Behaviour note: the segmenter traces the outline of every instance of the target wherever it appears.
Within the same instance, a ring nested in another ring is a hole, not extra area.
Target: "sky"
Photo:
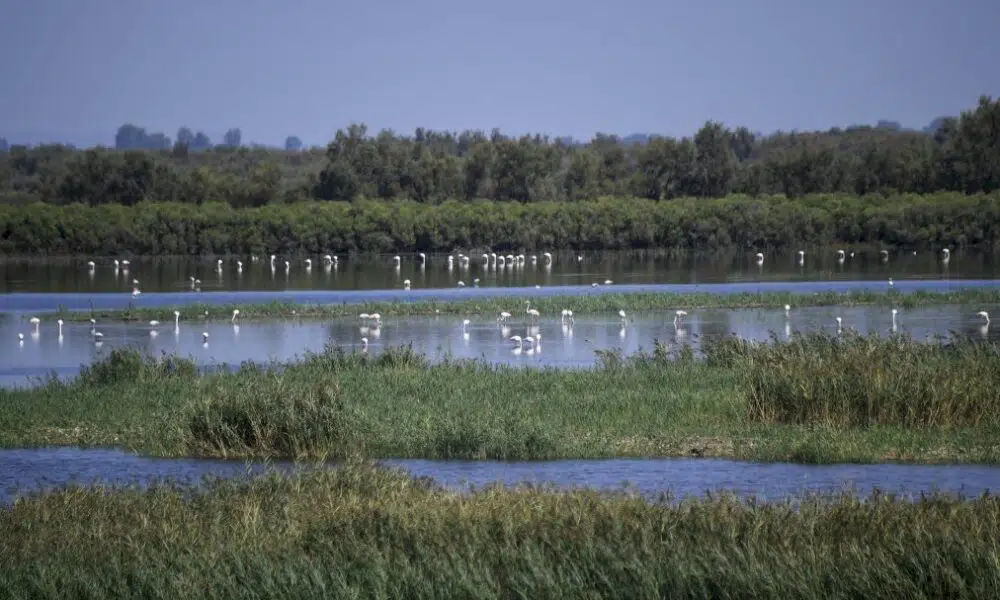
[[[603,0],[367,0],[0,0],[0,135],[12,142],[66,141],[80,145],[111,144],[117,127],[127,122],[174,137],[180,125],[207,132],[218,143],[227,128],[240,127],[244,141],[280,145],[288,135],[298,135],[307,145],[322,145],[353,121],[410,135],[417,126],[435,130],[498,129],[509,134],[538,133],[588,139],[595,133],[690,135],[708,119],[763,132],[818,129],[889,120],[920,128],[936,117],[972,108],[981,94],[1000,96],[1000,4],[992,0]]]

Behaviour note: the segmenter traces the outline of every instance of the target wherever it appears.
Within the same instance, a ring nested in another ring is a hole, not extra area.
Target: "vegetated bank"
[[[68,384],[54,380],[33,389],[0,390],[0,444],[9,447],[70,444],[122,446],[162,456],[340,458],[353,456],[443,459],[540,459],[695,455],[798,462],[946,461],[1000,463],[1000,394],[1000,344],[957,338],[946,344],[919,343],[905,337],[886,338],[816,334],[766,345],[727,339],[706,345],[704,358],[696,357],[690,347],[657,346],[629,358],[610,351],[599,352],[601,366],[589,370],[529,369],[463,361],[434,363],[404,347],[369,355],[331,348],[276,371],[249,363],[236,372],[198,375],[194,363],[174,357],[144,358],[133,350],[116,350]]]
[[[655,598],[812,598],[991,597],[1000,579],[997,540],[1000,536],[1000,500],[989,495],[965,501],[937,495],[912,502],[882,494],[867,502],[847,496],[768,504],[742,502],[728,495],[657,504],[622,493],[491,488],[471,494],[456,494],[398,472],[358,463],[327,471],[311,471],[246,480],[218,481],[200,489],[161,484],[145,491],[74,488],[35,495],[0,513],[0,586],[12,597],[51,598],[183,597],[194,598],[267,597],[555,598],[602,597]]]
[[[783,196],[656,200],[628,197],[608,197],[570,202],[525,203],[486,201],[428,204],[405,200],[366,200],[277,204],[254,208],[234,208],[224,203],[140,202],[134,206],[36,203],[15,206],[0,204],[0,251],[10,254],[93,255],[317,254],[355,252],[476,251],[539,251],[564,249],[601,250],[664,248],[706,250],[730,248],[758,251],[838,244],[863,244],[887,247],[920,247],[993,246],[1000,237],[1000,193],[973,195],[942,193],[927,195],[867,196],[819,195],[790,199]]]
[[[570,309],[576,315],[617,314],[618,309],[633,313],[667,311],[671,319],[674,310],[768,308],[780,309],[787,305],[794,309],[812,306],[889,306],[906,309],[924,306],[959,304],[969,306],[973,313],[1000,304],[1000,287],[984,288],[961,288],[945,292],[929,291],[897,292],[887,286],[886,291],[864,290],[807,294],[790,292],[734,293],[614,293],[603,290],[598,293],[570,296],[496,297],[450,300],[427,300],[325,304],[302,304],[281,302],[253,305],[191,303],[159,307],[142,307],[142,301],[131,301],[127,310],[105,310],[59,311],[34,315],[45,321],[63,320],[85,322],[90,319],[133,322],[155,319],[167,324],[175,320],[174,311],[180,312],[181,323],[192,321],[231,319],[233,310],[239,308],[241,319],[294,318],[327,319],[356,316],[362,313],[378,313],[384,318],[414,316],[453,315],[497,317],[501,311],[509,312],[516,321],[524,316],[527,301],[546,318],[557,318],[563,309]]]

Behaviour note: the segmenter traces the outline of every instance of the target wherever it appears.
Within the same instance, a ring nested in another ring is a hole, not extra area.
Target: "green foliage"
[[[1000,579],[996,541],[1000,535],[1000,501],[988,495],[966,501],[937,495],[911,501],[882,493],[867,501],[847,494],[768,503],[741,501],[730,495],[655,504],[626,493],[566,492],[526,487],[512,491],[494,487],[469,494],[452,493],[399,473],[357,462],[332,470],[304,470],[289,476],[275,474],[250,480],[208,482],[202,489],[161,483],[148,490],[71,489],[37,494],[0,513],[0,588],[12,597],[51,598],[235,598],[239,597],[506,598],[982,598],[991,597]]]
[[[575,315],[616,315],[619,309],[628,313],[668,311],[671,319],[675,309],[748,308],[780,308],[787,304],[795,308],[810,306],[893,306],[905,309],[921,306],[954,304],[970,306],[987,306],[1000,304],[1000,287],[961,288],[945,291],[919,290],[903,294],[889,289],[885,291],[859,290],[840,293],[828,292],[807,294],[791,292],[691,293],[610,293],[605,290],[595,295],[523,297],[488,297],[463,300],[425,301],[398,301],[309,305],[284,302],[251,305],[189,304],[152,308],[137,307],[124,310],[62,311],[38,315],[43,322],[51,322],[60,318],[66,321],[86,322],[90,319],[141,322],[156,319],[166,323],[173,320],[173,311],[178,310],[182,323],[210,320],[231,319],[233,309],[238,308],[243,320],[285,318],[312,319],[356,318],[359,313],[378,313],[387,317],[438,315],[486,316],[494,318],[502,311],[522,316],[526,300],[544,316],[556,316],[563,309],[572,310]]]
[[[0,180],[8,183],[0,192],[7,202],[20,203],[28,199],[59,203],[134,203],[139,199],[195,203],[216,200],[240,206],[280,203],[299,198],[351,201],[361,197],[437,203],[449,199],[529,202],[575,200],[602,196],[637,197],[656,200],[686,197],[721,197],[730,194],[799,196],[824,193],[894,195],[904,193],[924,194],[944,190],[972,193],[1000,190],[999,102],[982,96],[976,106],[956,119],[941,119],[931,131],[917,132],[890,127],[859,127],[757,137],[743,126],[731,131],[718,122],[708,122],[690,138],[675,139],[656,136],[627,140],[599,133],[586,145],[535,135],[509,137],[497,132],[436,132],[418,129],[408,138],[384,130],[372,136],[363,123],[338,131],[325,150],[300,151],[301,142],[293,136],[286,141],[286,150],[241,147],[241,130],[229,129],[223,143],[213,148],[205,135],[181,127],[176,143],[131,124],[122,125],[116,136],[116,150],[98,149],[75,151],[64,146],[14,147],[0,155]]]
[[[954,340],[947,350],[913,342],[813,338],[790,345],[764,346],[725,340],[706,346],[707,359],[698,359],[691,348],[656,342],[651,350],[629,356],[603,351],[595,369],[528,369],[449,359],[433,364],[407,346],[363,354],[332,347],[287,364],[255,365],[197,375],[192,366],[164,368],[171,361],[145,359],[136,352],[117,350],[73,382],[45,381],[31,389],[0,389],[0,446],[51,445],[118,445],[162,456],[369,458],[491,459],[512,460],[696,455],[815,462],[931,461],[1000,462],[995,441],[1000,429],[995,393],[997,344]]]
[[[610,250],[661,248],[762,250],[832,244],[870,244],[888,247],[995,245],[1000,239],[1000,194],[967,196],[956,192],[925,196],[861,197],[830,195],[791,200],[784,197],[701,199],[690,198],[664,202],[638,198],[601,198],[570,203],[447,202],[433,206],[412,201],[309,202],[236,209],[224,203],[139,203],[131,207],[114,204],[57,206],[52,204],[0,205],[0,250],[9,253],[96,254],[104,255],[130,252],[145,255],[239,254],[440,251],[463,249],[469,252],[559,249]]]
[[[103,359],[82,367],[78,380],[84,385],[111,385],[123,382],[142,383],[171,377],[190,378],[197,374],[197,368],[194,361],[163,353],[161,359],[144,355],[134,349],[122,348],[115,348]]]
[[[971,342],[959,339],[943,344],[919,343],[907,336],[885,338],[848,333],[842,336],[814,333],[794,336],[790,341],[773,340],[769,343],[758,343],[732,338],[723,340],[709,349],[709,362],[743,367],[748,416],[751,420],[770,423],[816,424],[842,428],[884,425],[954,428],[1000,425],[1000,344]]]

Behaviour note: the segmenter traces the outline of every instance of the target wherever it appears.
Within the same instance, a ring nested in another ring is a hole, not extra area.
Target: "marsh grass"
[[[838,337],[822,333],[798,334],[786,342],[773,337],[769,343],[757,343],[734,338],[725,339],[708,349],[709,361],[736,366],[743,374],[742,387],[746,396],[748,419],[757,422],[825,425],[840,428],[883,426],[930,428],[996,427],[1000,422],[1000,344],[975,342],[960,337],[933,343],[918,342],[906,335],[895,335],[887,338],[850,332]]]
[[[289,364],[243,365],[239,370],[198,374],[192,362],[168,356],[146,357],[133,350],[116,349],[73,382],[49,381],[35,388],[0,391],[0,446],[77,445],[124,446],[158,456],[313,458],[391,458],[538,460],[546,459],[693,455],[804,462],[872,462],[890,460],[929,462],[1000,462],[995,388],[997,346],[956,339],[943,348],[910,340],[817,336],[766,345],[727,340],[705,346],[706,358],[697,358],[691,348],[659,344],[630,356],[600,351],[595,369],[520,368],[467,360],[430,361],[406,346],[369,354],[330,347]]]
[[[561,309],[571,309],[578,315],[616,312],[621,309],[632,312],[684,309],[730,308],[780,308],[787,304],[794,307],[811,306],[833,306],[890,305],[905,309],[921,306],[944,304],[961,304],[984,306],[1000,304],[1000,288],[966,288],[945,292],[916,291],[904,294],[893,290],[879,291],[860,290],[842,293],[830,292],[811,294],[776,292],[719,294],[715,293],[616,293],[604,291],[573,296],[496,297],[442,301],[397,301],[312,305],[278,302],[254,305],[224,305],[195,303],[178,306],[150,308],[142,307],[140,302],[131,304],[124,310],[62,311],[40,315],[43,320],[88,321],[91,317],[100,320],[144,321],[156,318],[165,324],[174,321],[173,310],[179,310],[182,321],[230,319],[234,308],[240,308],[240,319],[285,318],[325,318],[356,317],[360,312],[379,313],[384,316],[479,315],[494,317],[502,310],[522,315],[526,300],[544,315],[559,316]]]
[[[403,473],[354,462],[333,470],[304,470],[294,474],[209,482],[197,489],[170,483],[122,491],[81,487],[35,494],[0,512],[0,589],[12,598],[233,598],[237,597],[506,598],[988,598],[1000,585],[1000,501],[988,495],[965,501],[937,495],[910,501],[881,493],[866,501],[849,495],[764,504],[724,495],[655,504],[627,493],[565,492],[527,487],[511,490],[493,486],[467,495],[442,490],[429,481],[412,479]]]

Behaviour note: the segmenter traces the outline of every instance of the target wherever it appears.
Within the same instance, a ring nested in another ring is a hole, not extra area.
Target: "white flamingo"
[[[526,301],[526,314],[536,322],[540,318],[540,314],[538,310],[530,308],[530,301]]]
[[[92,337],[97,341],[101,341],[103,337],[103,333],[96,330],[96,320],[93,318],[91,318],[90,321],[92,327],[91,330]]]

